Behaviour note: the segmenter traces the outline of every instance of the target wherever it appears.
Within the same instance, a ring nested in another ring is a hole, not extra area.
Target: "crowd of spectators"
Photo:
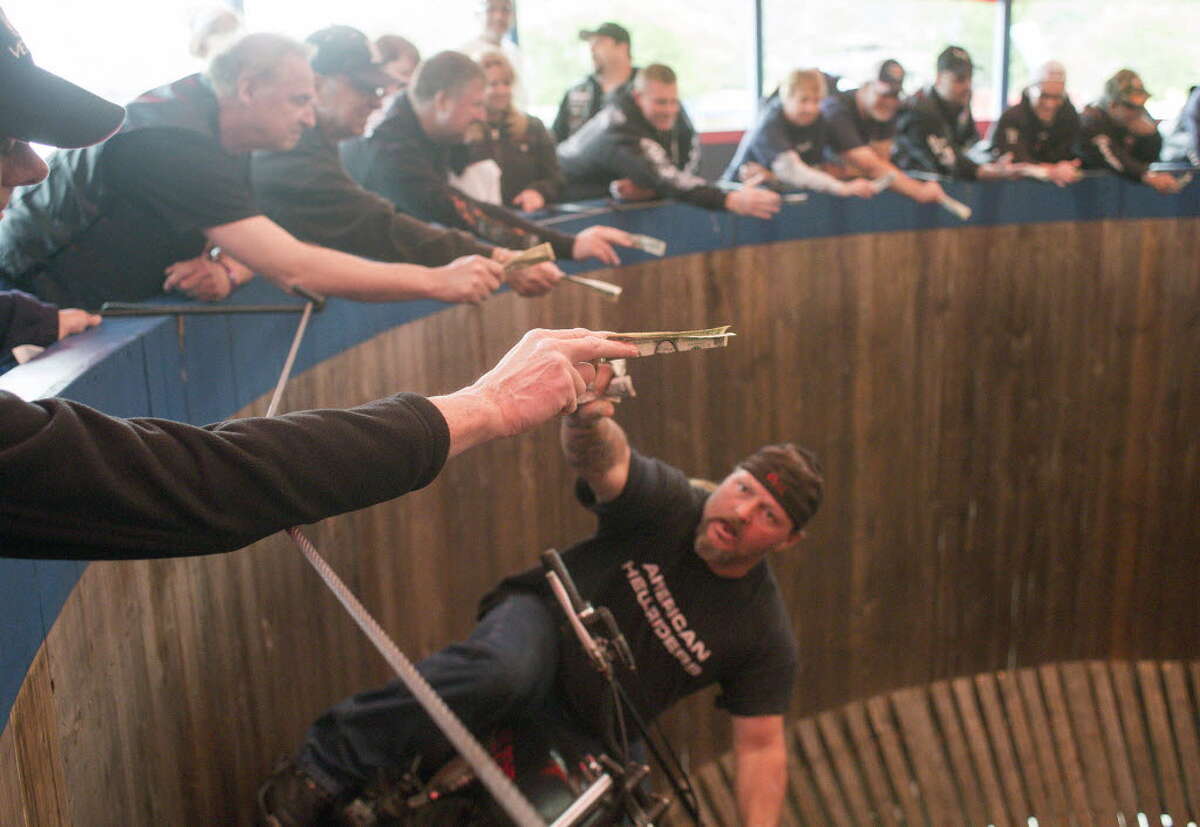
[[[590,48],[595,71],[567,89],[550,128],[525,110],[522,53],[512,37],[512,0],[486,0],[480,6],[482,31],[459,49],[422,58],[416,44],[394,33],[370,41],[357,29],[332,25],[300,43],[269,33],[248,33],[230,10],[201,13],[192,22],[191,52],[207,61],[207,70],[148,92],[132,102],[120,132],[99,146],[55,152],[47,180],[18,194],[0,230],[0,333],[6,353],[16,343],[43,345],[98,323],[92,312],[107,300],[141,300],[172,290],[206,301],[222,300],[257,273],[280,285],[373,302],[425,297],[480,303],[506,279],[502,265],[523,248],[550,241],[559,258],[619,263],[617,247],[632,243],[627,233],[598,225],[573,237],[532,221],[530,215],[562,201],[676,199],[704,208],[769,219],[781,209],[780,189],[803,189],[868,199],[887,188],[923,204],[946,199],[938,178],[995,179],[1032,178],[1067,187],[1089,169],[1105,170],[1170,194],[1183,180],[1149,166],[1160,159],[1197,165],[1200,97],[1195,88],[1167,141],[1144,107],[1149,94],[1139,75],[1127,68],[1113,75],[1095,101],[1078,110],[1067,94],[1066,68],[1047,62],[982,140],[970,108],[975,64],[965,49],[950,45],[937,57],[934,82],[905,95],[906,69],[894,58],[880,62],[855,88],[816,69],[796,69],[764,100],[719,182],[699,176],[700,139],[681,101],[681,79],[664,63],[634,66],[630,30],[612,21],[578,33]],[[535,297],[553,288],[563,274],[550,262],[508,277],[518,294]]]

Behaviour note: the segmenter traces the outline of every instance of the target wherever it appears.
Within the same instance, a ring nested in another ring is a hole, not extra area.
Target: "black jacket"
[[[276,531],[391,499],[432,482],[444,464],[449,448],[449,432],[444,417],[427,399],[404,393],[347,410],[306,411],[272,418],[246,418],[200,428],[162,419],[117,419],[75,402],[53,399],[29,403],[0,390],[0,548],[0,556],[69,559],[119,559],[184,556],[236,550]]]
[[[1035,113],[1026,91],[1019,102],[1006,110],[993,125],[988,138],[990,156],[994,159],[1011,152],[1013,163],[1056,163],[1076,158],[1081,127],[1078,113],[1070,100],[1066,98],[1049,124],[1044,124]]]
[[[558,146],[558,157],[567,179],[567,200],[607,197],[611,181],[628,178],[641,187],[654,190],[662,197],[676,199],[709,209],[722,209],[726,194],[695,174],[700,155],[699,138],[685,112],[681,109],[673,129],[666,133],[660,132],[646,120],[631,96],[625,96],[604,109],[569,139]]]
[[[921,171],[971,180],[977,177],[978,165],[966,155],[979,137],[969,106],[956,107],[941,98],[932,86],[916,92],[906,100],[899,114],[893,156],[894,163],[902,169]]]
[[[502,175],[501,181],[502,203],[510,207],[516,195],[525,190],[531,189],[540,193],[548,204],[561,200],[565,180],[558,163],[554,140],[538,118],[526,115],[525,131],[519,136],[513,135],[511,122],[506,120],[476,124],[469,137],[471,161],[493,159],[500,168]]]
[[[206,242],[200,227],[175,225],[173,218],[124,195],[120,176],[137,175],[138,168],[115,170],[111,158],[135,132],[140,140],[152,131],[157,142],[166,148],[203,146],[208,155],[235,171],[230,185],[238,189],[233,213],[224,214],[218,224],[255,215],[247,175],[247,157],[230,155],[219,144],[218,103],[207,81],[197,74],[144,94],[127,106],[127,118],[120,132],[105,142],[85,149],[58,150],[49,159],[49,176],[36,186],[21,189],[0,225],[0,270],[7,282],[63,306],[97,307],[105,300],[138,300],[160,294],[166,266],[201,254]],[[189,179],[216,182],[218,177],[196,169],[181,170]],[[169,191],[169,183],[154,181],[155,186]]]
[[[1149,164],[1157,160],[1162,147],[1162,138],[1157,130],[1143,136],[1136,135],[1110,115],[1101,104],[1091,104],[1085,107],[1081,115],[1081,132],[1079,152],[1084,168],[1109,170],[1133,181],[1140,181],[1148,170]]]
[[[286,152],[254,152],[250,172],[256,199],[268,216],[301,240],[380,261],[412,263],[439,267],[461,256],[476,254],[489,257],[492,248],[461,231],[435,228],[396,210],[388,200],[357,185],[342,166],[336,143],[327,139],[318,127],[307,131],[295,148]]]
[[[465,230],[503,247],[524,249],[545,241],[551,242],[558,258],[573,259],[574,237],[533,223],[502,207],[478,201],[450,185],[448,178],[451,171],[461,171],[469,159],[466,144],[449,146],[436,143],[425,134],[406,93],[396,98],[387,117],[369,137],[342,142],[341,148],[342,159],[349,174],[362,186],[381,195],[401,210],[419,219]]]
[[[567,90],[563,97],[552,127],[552,131],[558,143],[565,141],[606,106],[630,92],[634,79],[639,71],[637,67],[633,67],[632,73],[627,81],[606,94],[596,76],[591,74]]]

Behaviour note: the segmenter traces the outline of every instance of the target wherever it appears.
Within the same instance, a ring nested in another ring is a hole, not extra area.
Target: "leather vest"
[[[19,190],[0,224],[0,274],[14,285],[31,289],[42,297],[58,301],[54,284],[39,283],[38,276],[51,260],[76,248],[82,252],[104,243],[103,238],[124,234],[135,237],[145,233],[144,219],[109,196],[103,172],[104,149],[130,132],[151,127],[169,127],[196,131],[218,138],[218,102],[206,79],[197,74],[145,93],[128,105],[126,119],[120,131],[106,142],[82,149],[59,150],[48,159],[49,175],[41,184]]]

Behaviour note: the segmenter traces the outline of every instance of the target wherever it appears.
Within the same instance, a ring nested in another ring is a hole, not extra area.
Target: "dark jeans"
[[[483,617],[467,641],[453,644],[417,664],[417,668],[472,733],[485,734],[507,720],[543,709],[552,698],[558,659],[559,636],[556,619],[542,599],[530,594],[512,594]],[[297,763],[333,795],[365,785],[382,773],[404,771],[419,754],[424,772],[433,772],[453,756],[455,751],[405,687],[398,680],[382,688],[352,696],[326,712],[310,728]]]

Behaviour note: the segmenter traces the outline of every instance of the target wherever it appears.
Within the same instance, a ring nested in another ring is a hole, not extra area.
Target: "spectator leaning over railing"
[[[514,249],[525,248],[544,241],[551,243],[560,259],[596,258],[611,266],[620,262],[611,244],[629,245],[629,234],[608,226],[592,226],[573,236],[531,222],[498,205],[484,203],[463,193],[449,183],[450,172],[460,172],[467,164],[469,151],[463,140],[469,125],[485,118],[483,69],[468,57],[458,52],[442,52],[421,63],[409,89],[397,98],[385,121],[367,138],[342,142],[342,157],[348,171],[361,185],[387,198],[401,210],[419,219],[467,230],[491,242]]]
[[[638,70],[632,63],[630,34],[623,26],[612,22],[607,22],[592,30],[584,30],[579,33],[580,39],[588,42],[595,71],[566,91],[551,130],[559,143],[565,141],[605,107],[621,96],[629,93]]]
[[[695,174],[699,159],[699,139],[681,107],[675,72],[663,64],[652,64],[639,71],[631,94],[613,102],[558,148],[558,157],[568,180],[567,198],[593,198],[611,194],[615,197],[634,200],[672,198],[708,209],[722,209],[759,218],[769,218],[779,210],[781,199],[778,193],[749,185],[728,193]]]
[[[1200,86],[1193,86],[1171,134],[1165,143],[1162,152],[1162,160],[1175,163],[1188,163],[1195,167],[1200,167]]]
[[[231,421],[202,428],[161,419],[120,419],[64,399],[26,400],[0,390],[0,557],[111,559],[178,556],[231,551],[282,529],[394,498],[431,482],[448,458],[492,439],[527,431],[559,413],[571,413],[596,373],[588,361],[636,356],[636,348],[580,330],[529,332],[494,368],[461,391],[434,398],[401,393],[347,410],[320,410]],[[69,147],[101,140],[120,126],[123,110],[35,66],[27,47],[0,10],[0,211],[7,205],[13,187],[38,182],[48,170],[27,142]]]
[[[50,175],[44,182],[21,193],[0,229],[0,286],[19,287],[50,301],[96,308],[107,300],[141,300],[181,285],[186,292],[208,298],[224,298],[245,276],[221,267],[180,271],[180,263],[194,262],[211,244],[285,288],[299,285],[317,293],[371,301],[387,301],[426,297],[452,301],[480,301],[499,286],[499,277],[488,260],[470,260],[445,268],[375,262],[301,242],[261,213],[251,192],[246,154],[255,149],[289,150],[314,123],[314,81],[304,45],[275,34],[249,34],[213,59],[206,76],[193,75],[145,94],[130,105],[123,130],[101,146],[57,152],[50,160]]]
[[[1008,155],[1013,163],[1026,165],[1034,177],[1042,177],[1060,186],[1076,183],[1080,178],[1080,160],[1077,154],[1080,126],[1079,115],[1066,93],[1066,70],[1060,62],[1051,61],[1042,65],[1032,83],[1022,91],[1020,102],[1007,109],[991,128],[988,140],[980,149],[992,160]]]
[[[1176,193],[1180,187],[1179,180],[1168,173],[1150,171],[1149,165],[1158,160],[1163,142],[1156,124],[1144,107],[1149,96],[1139,75],[1131,70],[1122,68],[1106,82],[1103,95],[1098,101],[1085,107],[1081,115],[1081,137],[1079,150],[1085,168],[1109,170],[1132,181],[1144,183],[1163,194]]]
[[[820,112],[820,105],[826,94],[826,77],[816,68],[791,72],[778,91],[765,101],[754,127],[745,133],[733,158],[723,176],[724,180],[763,184],[770,186],[814,190],[842,196],[871,197],[877,192],[866,179],[840,180],[821,169],[829,143],[829,129]]]
[[[381,261],[402,261],[437,267],[467,256],[490,258],[496,261],[473,260],[473,265],[487,269],[498,279],[502,274],[500,263],[515,253],[483,243],[463,231],[435,228],[396,210],[391,203],[357,184],[343,168],[337,149],[339,141],[360,136],[370,114],[378,108],[382,85],[388,81],[381,64],[374,64],[367,36],[348,26],[333,26],[312,34],[306,41],[312,50],[310,62],[316,76],[316,126],[306,131],[295,148],[279,152],[259,151],[251,157],[251,178],[257,202],[270,218],[299,239]],[[556,265],[548,263],[518,271],[509,278],[515,290],[523,295],[539,295],[550,289],[562,276]]]
[[[829,128],[832,160],[840,161],[847,176],[859,175],[874,179],[890,174],[894,175],[892,189],[921,203],[934,203],[946,195],[937,182],[916,180],[903,173],[890,161],[905,73],[900,63],[892,58],[879,63],[869,78],[855,90],[833,93],[822,102],[822,115]]]
[[[565,181],[559,166],[555,150],[555,141],[538,118],[517,110],[513,103],[514,70],[506,56],[499,52],[484,53],[479,62],[485,74],[484,102],[487,120],[472,125],[467,134],[472,160],[492,158],[501,170],[501,198],[503,204],[527,212],[539,211],[547,204],[560,200]]]
[[[969,158],[968,152],[980,139],[970,108],[974,67],[969,54],[961,47],[949,46],[938,56],[936,78],[931,86],[917,91],[905,101],[899,113],[893,159],[900,168],[971,180],[978,179],[1011,179],[1023,174],[1021,168],[1011,163],[1010,154],[981,164]]]

